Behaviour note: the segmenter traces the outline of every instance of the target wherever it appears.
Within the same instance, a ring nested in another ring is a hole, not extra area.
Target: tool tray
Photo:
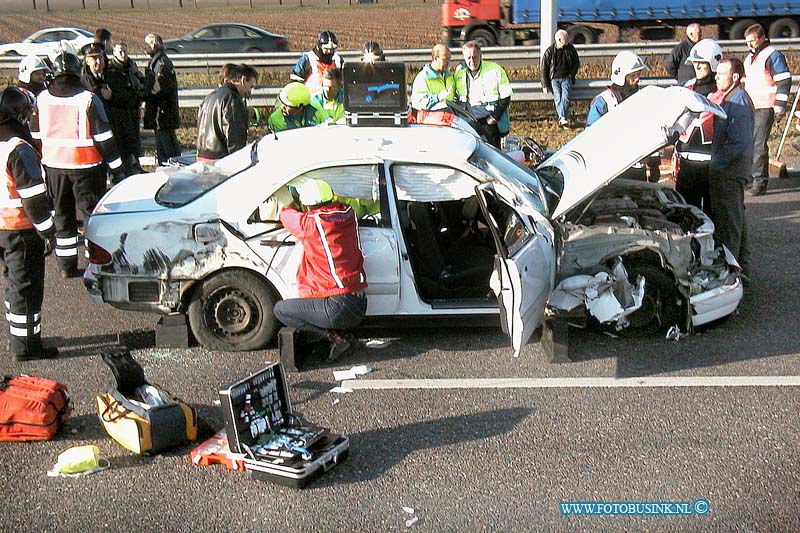
[[[229,446],[232,452],[244,454],[245,471],[255,478],[301,489],[307,483],[342,462],[349,454],[349,437],[334,433],[324,428],[305,422],[292,412],[284,369],[280,363],[274,363],[242,379],[224,386],[219,391]]]

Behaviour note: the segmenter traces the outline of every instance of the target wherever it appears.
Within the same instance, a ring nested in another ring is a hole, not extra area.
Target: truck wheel
[[[795,20],[791,18],[780,18],[770,24],[768,34],[770,38],[793,38],[800,37],[800,24]]]
[[[468,40],[475,41],[481,48],[488,47],[496,45],[496,40],[494,35],[491,31],[483,29],[479,29],[474,31],[469,34]]]
[[[752,25],[758,23],[752,19],[740,19],[733,23],[730,27],[728,34],[728,38],[731,40],[744,40],[744,33],[748,27]]]
[[[662,269],[654,265],[643,263],[636,263],[629,265],[625,265],[630,282],[635,284],[639,274],[645,277],[645,292],[641,308],[637,311],[628,316],[630,324],[627,328],[622,330],[622,334],[643,335],[663,331],[676,324],[681,325],[682,307],[674,278]]]
[[[574,26],[571,26],[566,29],[571,43],[576,44],[592,44],[596,42],[596,36],[595,32],[592,28],[585,26],[578,25]]]
[[[273,305],[275,298],[264,280],[250,272],[238,270],[224,272],[207,279],[193,296],[188,311],[189,320],[194,335],[202,345],[212,350],[229,351],[246,351],[264,348],[272,339],[278,325],[273,313]]]

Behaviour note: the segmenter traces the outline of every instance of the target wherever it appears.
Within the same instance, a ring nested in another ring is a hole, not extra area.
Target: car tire
[[[229,351],[248,351],[264,348],[274,337],[277,327],[277,322],[273,313],[273,305],[276,298],[265,280],[252,272],[237,270],[223,272],[205,280],[192,297],[188,311],[189,320],[194,335],[202,345],[212,350]]]
[[[645,280],[645,292],[641,308],[627,317],[630,325],[620,332],[625,335],[649,335],[659,332],[664,332],[670,327],[677,324],[683,329],[682,318],[683,302],[676,288],[674,277],[659,267],[651,264],[643,263],[625,264],[630,282],[635,284],[639,275],[644,276]]]

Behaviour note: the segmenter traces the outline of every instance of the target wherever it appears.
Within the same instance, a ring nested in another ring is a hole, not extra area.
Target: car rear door
[[[520,202],[510,190],[499,184],[488,182],[476,187],[479,204],[492,234],[498,252],[495,258],[495,269],[490,286],[497,297],[504,331],[510,336],[515,356],[519,355],[522,349],[541,322],[546,302],[551,292],[555,259],[552,239],[537,231],[535,221],[519,208]]]

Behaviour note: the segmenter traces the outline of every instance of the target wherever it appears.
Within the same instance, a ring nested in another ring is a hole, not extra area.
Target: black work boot
[[[351,343],[346,338],[339,334],[334,332],[329,332],[327,336],[330,343],[330,350],[327,359],[328,362],[333,362],[350,349]]]
[[[20,353],[14,355],[16,361],[19,362],[30,361],[44,359],[50,359],[58,357],[59,353],[58,349],[54,347],[40,347],[39,349],[27,351],[28,352]]]
[[[754,178],[751,188],[748,191],[751,196],[757,196],[765,194],[767,190],[768,184],[768,178]]]

